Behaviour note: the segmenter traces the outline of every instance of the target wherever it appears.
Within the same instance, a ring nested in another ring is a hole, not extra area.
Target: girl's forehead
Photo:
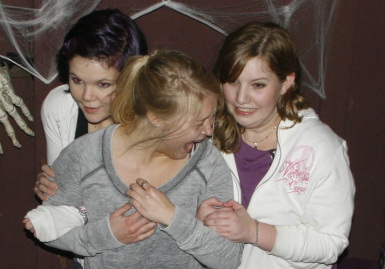
[[[257,57],[249,60],[246,64],[244,68],[238,78],[242,78],[257,79],[258,77],[262,78],[263,77],[268,77],[275,76],[275,74],[270,68],[266,61]]]
[[[182,117],[182,121],[186,122],[190,122],[201,121],[211,117],[211,116],[215,114],[217,107],[217,98],[212,95],[206,95],[203,100],[202,100],[198,106],[191,107],[187,113]]]
[[[70,63],[69,68],[69,73],[78,77],[83,80],[97,81],[106,80],[116,80],[120,72],[117,68],[113,67],[109,67],[107,63],[99,61],[92,59],[84,58],[79,56],[73,58]]]

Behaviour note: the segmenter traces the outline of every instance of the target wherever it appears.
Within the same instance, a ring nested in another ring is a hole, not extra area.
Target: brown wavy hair
[[[288,75],[295,73],[295,81],[285,94],[280,97],[277,104],[277,110],[282,120],[288,119],[291,120],[296,124],[302,120],[298,112],[309,107],[307,102],[300,92],[301,80],[301,69],[294,42],[286,29],[274,23],[249,22],[241,27],[237,30],[228,35],[219,53],[218,59],[215,65],[214,74],[222,84],[235,81],[242,72],[248,61],[256,57],[265,61],[270,70],[276,74],[280,81],[284,81]],[[242,133],[244,132],[244,128],[237,123],[229,112],[225,104],[224,100],[220,100],[216,117],[214,132],[214,144],[221,150],[228,153],[234,153],[239,147]]]

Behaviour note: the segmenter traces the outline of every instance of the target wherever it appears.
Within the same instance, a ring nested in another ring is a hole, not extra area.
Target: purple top
[[[272,164],[273,158],[271,151],[263,151],[253,148],[243,141],[241,141],[240,147],[238,151],[234,153],[235,160],[240,180],[240,185],[242,193],[242,205],[247,208],[252,195],[256,187],[267,172]]]
[[[252,195],[255,189],[259,183],[265,175],[269,169],[272,163],[274,156],[275,150],[267,151],[262,151],[254,148],[249,145],[242,140],[240,147],[238,151],[234,153],[235,160],[240,181],[240,185],[242,193],[242,205],[247,208]],[[331,269],[337,269],[337,264],[333,264]]]

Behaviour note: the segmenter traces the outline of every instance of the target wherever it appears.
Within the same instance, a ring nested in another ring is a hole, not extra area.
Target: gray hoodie
[[[146,240],[131,244],[122,244],[114,236],[109,225],[109,214],[129,200],[125,193],[128,188],[120,179],[113,166],[111,152],[111,144],[112,134],[118,125],[114,125],[102,130],[80,137],[63,150],[52,166],[56,175],[55,180],[59,186],[57,194],[44,204],[77,206],[83,205],[87,208],[88,224],[74,228],[60,238],[46,245],[69,251],[85,257],[85,268],[207,268],[235,268],[239,265],[243,248],[242,244],[232,242],[221,237],[195,218],[195,214],[200,203],[207,198],[215,197],[222,201],[226,201],[233,198],[233,191],[230,171],[218,150],[207,140],[203,141],[192,155],[189,161],[179,173],[167,183],[159,187],[177,207],[171,224],[166,227],[158,226],[156,233]],[[127,214],[132,214],[133,208]]]

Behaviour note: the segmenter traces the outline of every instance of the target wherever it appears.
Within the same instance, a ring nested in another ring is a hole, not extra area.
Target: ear
[[[153,112],[149,111],[147,113],[147,117],[149,121],[152,125],[156,127],[160,127],[162,125],[163,121],[158,118]]]
[[[282,85],[281,94],[282,95],[284,95],[290,87],[294,84],[295,76],[296,76],[295,73],[290,73],[292,74],[287,75],[285,80]]]

